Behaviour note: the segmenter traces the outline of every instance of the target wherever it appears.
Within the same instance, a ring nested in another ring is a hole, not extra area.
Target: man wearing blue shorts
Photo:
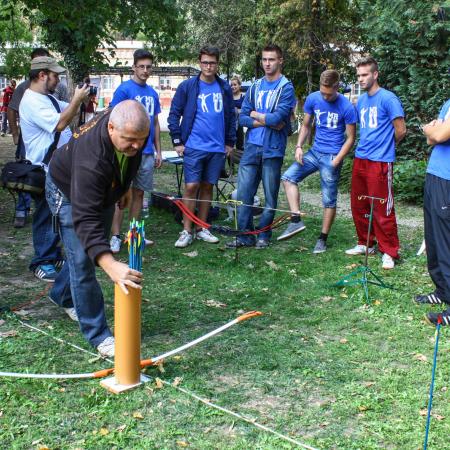
[[[285,240],[305,229],[305,225],[301,219],[299,208],[300,197],[297,184],[313,173],[320,171],[323,209],[324,208],[321,233],[313,251],[316,254],[325,252],[327,248],[326,244],[328,235],[336,214],[336,204],[339,178],[343,160],[354,144],[357,117],[355,109],[347,98],[338,93],[339,81],[339,73],[334,70],[325,70],[320,76],[320,90],[310,94],[307,98],[304,105],[304,117],[295,152],[295,161],[282,176],[284,186],[291,212],[291,222],[283,233],[278,237],[279,241]],[[303,146],[311,130],[312,119],[315,121],[316,131],[313,147],[304,155]]]
[[[199,57],[201,73],[197,76],[184,81],[179,86],[172,101],[171,108],[168,119],[168,126],[175,151],[184,158],[183,164],[185,181],[185,186],[183,203],[194,214],[198,198],[198,216],[203,222],[207,220],[213,193],[213,187],[218,181],[221,171],[224,166],[225,156],[231,154],[236,139],[235,116],[233,97],[230,85],[217,76],[219,57],[219,50],[214,47],[204,47],[200,50]],[[192,223],[190,219],[183,215],[183,230],[175,244],[176,248],[184,248],[191,244],[193,240]],[[198,228],[196,232],[196,238],[210,243],[216,243],[220,240],[204,228]]]
[[[153,56],[147,49],[138,49],[133,53],[134,60],[133,69],[134,73],[131,79],[121,84],[114,93],[110,108],[125,100],[135,100],[141,103],[148,112],[150,120],[150,132],[148,140],[145,147],[142,152],[142,158],[140,168],[133,181],[131,202],[129,212],[129,218],[139,219],[142,208],[144,196],[144,192],[150,193],[153,189],[153,177],[154,167],[159,168],[161,165],[161,153],[160,128],[158,116],[161,111],[159,99],[157,92],[146,81],[150,78],[153,62]],[[119,253],[121,244],[120,232],[124,214],[123,210],[116,206],[112,227],[112,235],[110,243],[112,253]],[[148,246],[152,241],[146,240]]]

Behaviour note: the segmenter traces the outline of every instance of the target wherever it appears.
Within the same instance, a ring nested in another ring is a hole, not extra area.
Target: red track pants
[[[372,161],[358,158],[354,158],[352,175],[351,198],[351,206],[352,214],[358,237],[358,244],[366,245],[370,210],[370,199],[361,198],[361,196],[367,195],[381,198],[385,201],[374,200],[373,219],[371,232],[369,240],[369,247],[373,247],[376,239],[380,251],[389,255],[394,258],[398,258],[399,243],[394,205],[393,190],[392,186],[393,182],[393,164],[391,163]]]

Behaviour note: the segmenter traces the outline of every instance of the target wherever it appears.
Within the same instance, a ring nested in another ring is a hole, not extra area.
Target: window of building
[[[8,79],[5,77],[0,77],[0,90],[2,90],[7,87],[8,83]]]
[[[159,77],[159,86],[161,90],[170,90],[171,88],[171,82],[170,78],[166,77]]]
[[[103,89],[108,90],[113,90],[114,88],[114,77],[112,76],[106,76],[102,78]]]

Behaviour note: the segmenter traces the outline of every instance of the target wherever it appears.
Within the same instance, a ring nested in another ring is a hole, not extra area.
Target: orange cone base
[[[100,382],[100,385],[108,390],[113,393],[116,394],[133,389],[151,380],[150,377],[140,374],[140,382],[135,384],[127,385],[122,385],[117,383],[115,376],[110,377],[105,379]]]

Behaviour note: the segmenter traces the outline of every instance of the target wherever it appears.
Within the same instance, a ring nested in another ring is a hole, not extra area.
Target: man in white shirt
[[[71,103],[59,101],[51,95],[55,90],[59,80],[59,74],[64,73],[65,69],[57,64],[56,59],[46,56],[42,56],[33,59],[31,63],[30,80],[30,87],[24,93],[19,109],[21,121],[21,130],[26,152],[26,158],[34,164],[43,164],[46,171],[47,167],[42,163],[50,147],[57,148],[67,143],[71,136],[71,130],[67,127],[78,112],[81,102],[87,97],[89,90],[87,86],[76,88]],[[60,267],[62,259],[58,245],[59,237],[53,230],[51,214],[44,194],[32,196],[35,202],[35,209],[32,226],[33,236],[34,256],[29,266],[37,278],[53,283],[57,275],[55,264]]]

